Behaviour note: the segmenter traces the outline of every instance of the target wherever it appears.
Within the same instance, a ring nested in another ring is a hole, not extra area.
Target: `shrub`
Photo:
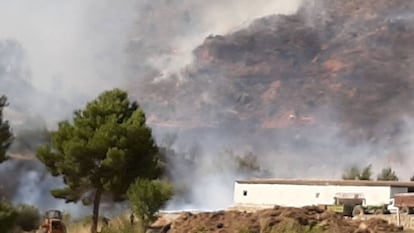
[[[3,200],[0,200],[0,232],[4,233],[8,233],[9,232],[14,228],[16,219],[17,217],[17,213],[13,207],[7,202]]]
[[[37,208],[33,207],[34,206],[23,204],[21,204],[16,207],[17,216],[16,221],[16,226],[17,226],[24,231],[31,231],[36,229],[39,227],[41,220],[41,216]]]
[[[138,217],[141,221],[145,229],[152,221],[156,220],[155,213],[166,204],[166,202],[173,196],[172,190],[172,186],[168,183],[159,180],[137,179],[129,188],[127,193],[128,199],[131,205],[133,211]]]

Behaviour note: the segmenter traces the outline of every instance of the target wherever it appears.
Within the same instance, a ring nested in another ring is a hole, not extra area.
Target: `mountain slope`
[[[414,79],[411,74],[411,68],[414,46],[411,42],[414,38],[413,15],[414,4],[410,1],[385,1],[311,1],[295,14],[290,16],[276,15],[256,20],[246,28],[227,35],[212,35],[206,38],[203,44],[194,50],[194,63],[183,71],[184,80],[176,77],[148,84],[147,92],[142,93],[143,104],[147,107],[154,123],[160,124],[170,121],[180,122],[175,126],[183,127],[187,125],[223,127],[236,124],[258,128],[283,128],[301,125],[338,125],[349,134],[359,139],[376,140],[390,138],[401,129],[404,117],[413,115],[414,111],[412,100]]]

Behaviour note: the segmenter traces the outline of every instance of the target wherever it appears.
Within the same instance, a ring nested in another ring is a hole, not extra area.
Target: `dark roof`
[[[292,179],[251,179],[247,180],[239,180],[235,182],[242,184],[281,184],[304,185],[328,185],[349,186],[382,186],[403,187],[414,188],[414,182],[389,181],[377,181],[355,180],[314,180]]]

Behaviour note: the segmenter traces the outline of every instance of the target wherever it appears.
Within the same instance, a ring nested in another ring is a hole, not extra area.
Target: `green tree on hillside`
[[[82,201],[84,205],[93,204],[93,218],[91,232],[96,233],[101,199],[103,195],[112,197],[113,201],[121,201],[125,199],[127,190],[132,182],[139,178],[156,179],[161,175],[162,169],[160,161],[158,148],[155,143],[150,129],[146,124],[146,118],[144,112],[136,102],[130,102],[127,93],[117,88],[103,93],[96,99],[86,105],[85,109],[75,111],[72,122],[68,121],[59,122],[57,131],[51,132],[51,145],[44,145],[38,148],[37,158],[44,163],[53,176],[62,176],[66,187],[50,191],[54,197],[64,199],[68,202],[75,202]]]
[[[345,180],[371,180],[372,172],[372,167],[373,166],[369,165],[365,167],[361,170],[358,166],[355,165],[353,166],[347,170],[346,170],[342,176],[342,179]]]
[[[155,213],[164,206],[167,201],[171,198],[173,194],[172,187],[170,184],[159,180],[137,179],[130,187],[127,193],[128,197],[132,210],[138,217],[141,221],[143,228],[144,232],[151,222],[157,219],[156,218]]]
[[[387,168],[382,169],[381,173],[377,175],[377,180],[388,181],[397,181],[399,180],[397,175],[396,175],[395,171],[392,170],[391,167],[387,167]]]
[[[10,146],[13,138],[10,129],[9,123],[3,119],[3,109],[8,105],[7,101],[7,97],[3,95],[3,96],[0,97],[0,163],[6,160],[7,159],[6,152],[7,150]]]

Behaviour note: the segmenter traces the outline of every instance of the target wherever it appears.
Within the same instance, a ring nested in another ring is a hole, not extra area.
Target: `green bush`
[[[166,204],[167,201],[171,198],[173,194],[172,190],[172,186],[168,183],[159,180],[137,179],[129,188],[127,193],[128,199],[132,208],[133,212],[137,215],[140,220],[145,228],[152,222],[156,219],[155,213]]]
[[[41,220],[41,215],[38,210],[38,209],[33,206],[24,204],[19,204],[16,208],[17,216],[15,224],[21,229],[24,231],[31,231],[36,229],[39,227]]]
[[[3,200],[0,200],[0,232],[5,233],[7,233],[11,231],[15,226],[16,219],[17,217],[17,213],[15,209],[7,202]]]

